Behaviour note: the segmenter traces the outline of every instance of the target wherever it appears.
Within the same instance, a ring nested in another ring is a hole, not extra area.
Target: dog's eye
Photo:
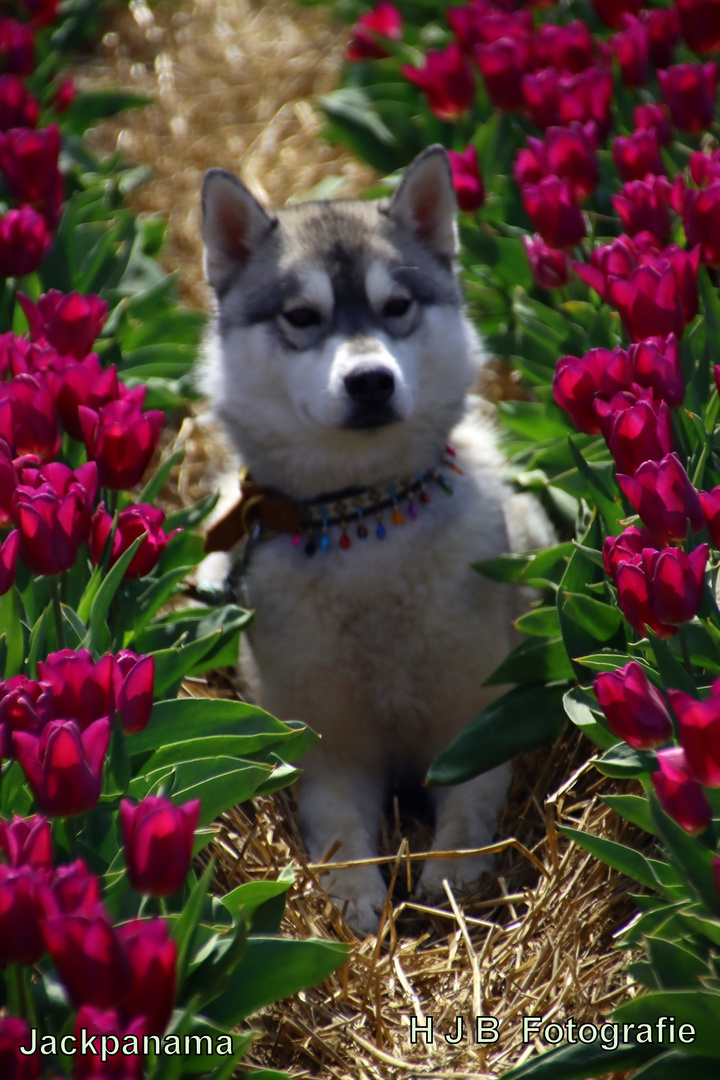
[[[302,306],[283,312],[283,316],[295,329],[304,329],[319,325],[322,321],[320,313],[309,307]]]
[[[413,302],[410,297],[391,297],[385,304],[383,308],[383,318],[399,318],[407,314]]]

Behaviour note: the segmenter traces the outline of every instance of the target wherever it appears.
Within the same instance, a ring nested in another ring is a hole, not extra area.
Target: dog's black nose
[[[394,376],[388,368],[379,367],[345,375],[344,380],[345,386],[350,397],[357,405],[366,408],[377,408],[386,404],[391,398],[395,390]]]

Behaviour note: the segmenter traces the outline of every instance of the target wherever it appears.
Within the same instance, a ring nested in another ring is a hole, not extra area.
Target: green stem
[[[52,602],[54,617],[58,649],[64,649],[66,646],[59,588],[57,576],[54,576],[49,579],[50,583]]]
[[[27,1004],[28,998],[25,984],[23,967],[19,964],[8,964],[6,972],[9,1010],[14,1015],[23,1018],[27,1018]]]
[[[693,677],[692,667],[687,640],[685,634],[685,630],[684,626],[679,626],[679,637],[684,663],[687,671],[690,676]]]

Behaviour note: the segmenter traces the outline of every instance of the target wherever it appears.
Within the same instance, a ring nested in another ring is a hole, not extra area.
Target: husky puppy
[[[420,781],[431,762],[468,721],[500,692],[482,683],[510,650],[515,597],[509,587],[484,580],[470,565],[474,561],[551,542],[552,530],[534,499],[514,494],[503,482],[503,464],[490,423],[470,407],[468,395],[484,356],[463,309],[456,271],[456,204],[447,155],[436,145],[413,161],[391,200],[306,202],[268,213],[234,175],[217,168],[206,173],[202,194],[206,276],[217,297],[217,319],[204,384],[258,490],[270,493],[297,516],[289,531],[276,532],[260,522],[243,581],[248,601],[257,614],[248,632],[252,684],[260,703],[279,718],[304,720],[323,737],[306,758],[299,794],[301,825],[312,859],[321,860],[334,847],[336,862],[375,857],[379,821],[390,781],[412,772]],[[431,790],[436,816],[434,850],[472,849],[491,843],[509,774],[503,766],[461,786]],[[387,892],[377,866],[332,871],[324,883],[356,931],[373,932]],[[443,877],[458,889],[471,888],[490,860],[427,860],[418,893],[429,898],[443,894]]]

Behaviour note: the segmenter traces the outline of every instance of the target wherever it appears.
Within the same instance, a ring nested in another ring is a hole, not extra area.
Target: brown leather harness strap
[[[296,533],[302,530],[302,515],[297,505],[274,489],[257,485],[248,477],[240,482],[240,500],[218,521],[209,530],[205,539],[204,549],[206,553],[231,550],[236,544],[251,532],[254,526],[258,524],[269,532]]]

